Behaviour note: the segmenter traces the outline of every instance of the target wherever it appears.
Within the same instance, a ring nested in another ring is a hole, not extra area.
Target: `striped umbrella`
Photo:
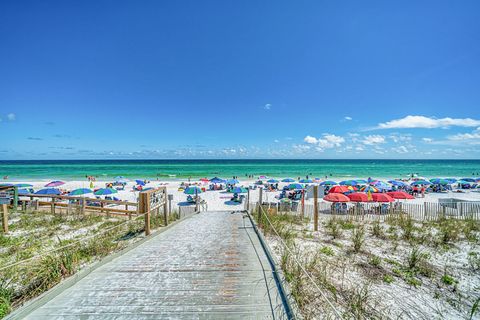
[[[365,192],[372,192],[372,193],[380,191],[378,190],[379,189],[373,186],[365,186],[361,188],[360,191]]]

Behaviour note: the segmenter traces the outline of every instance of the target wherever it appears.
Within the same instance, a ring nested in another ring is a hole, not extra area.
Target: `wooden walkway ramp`
[[[28,315],[27,319],[228,319],[277,319],[286,318],[284,309],[270,265],[248,218],[241,213],[219,212],[203,212],[185,220],[121,256],[100,267]]]

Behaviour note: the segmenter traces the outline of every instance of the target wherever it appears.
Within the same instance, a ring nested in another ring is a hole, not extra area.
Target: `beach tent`
[[[369,198],[367,194],[362,192],[355,192],[347,195],[347,197],[351,200],[349,201],[358,202],[368,202],[369,200]]]
[[[51,181],[51,182],[45,185],[45,187],[55,187],[60,186],[65,184],[65,182],[61,181]]]
[[[210,183],[211,182],[215,184],[221,183],[225,183],[225,180],[222,179],[217,177],[213,177],[215,178],[210,179]]]
[[[44,188],[46,189],[42,189],[36,192],[35,193],[35,194],[42,195],[60,195],[61,193],[58,189],[54,188]]]
[[[340,193],[330,193],[322,199],[326,200],[324,201],[335,202],[350,202],[350,199],[346,196]]]
[[[295,180],[291,178],[285,178],[281,181],[284,182],[288,183],[291,182],[295,182]]]

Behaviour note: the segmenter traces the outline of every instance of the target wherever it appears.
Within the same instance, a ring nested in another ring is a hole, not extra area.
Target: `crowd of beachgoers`
[[[307,203],[312,203],[313,186],[319,186],[319,200],[330,202],[393,202],[399,200],[409,201],[414,203],[435,202],[443,198],[453,198],[470,201],[480,201],[480,178],[476,177],[442,178],[427,178],[418,176],[400,179],[378,179],[369,177],[361,179],[335,180],[327,177],[321,179],[317,178],[312,179],[308,176],[293,178],[283,178],[279,179],[265,176],[249,176],[245,179],[240,179],[235,176],[227,179],[216,177],[207,178],[163,181],[143,179],[129,179],[119,176],[107,181],[101,181],[91,176],[87,176],[85,180],[65,181],[58,180],[50,181],[44,180],[38,181],[5,181],[0,185],[13,185],[17,187],[21,197],[27,194],[62,195],[136,202],[141,191],[162,187],[166,187],[168,193],[173,195],[173,205],[190,206],[199,203],[206,204],[209,210],[241,210],[245,201],[255,202],[259,200],[260,189],[262,189],[262,201],[270,203],[283,202],[290,203],[300,201]]]

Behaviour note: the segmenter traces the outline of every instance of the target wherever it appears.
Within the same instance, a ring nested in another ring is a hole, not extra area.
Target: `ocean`
[[[225,178],[237,176],[241,179],[247,175],[263,175],[280,178],[287,177],[297,178],[306,176],[323,178],[327,177],[344,178],[355,177],[404,178],[413,173],[428,177],[467,177],[480,175],[480,160],[41,160],[19,161],[0,161],[0,177],[8,176],[8,180],[61,179],[69,180],[84,179],[86,175],[95,176],[100,180],[108,180],[120,175],[131,178],[168,180],[219,176]]]

